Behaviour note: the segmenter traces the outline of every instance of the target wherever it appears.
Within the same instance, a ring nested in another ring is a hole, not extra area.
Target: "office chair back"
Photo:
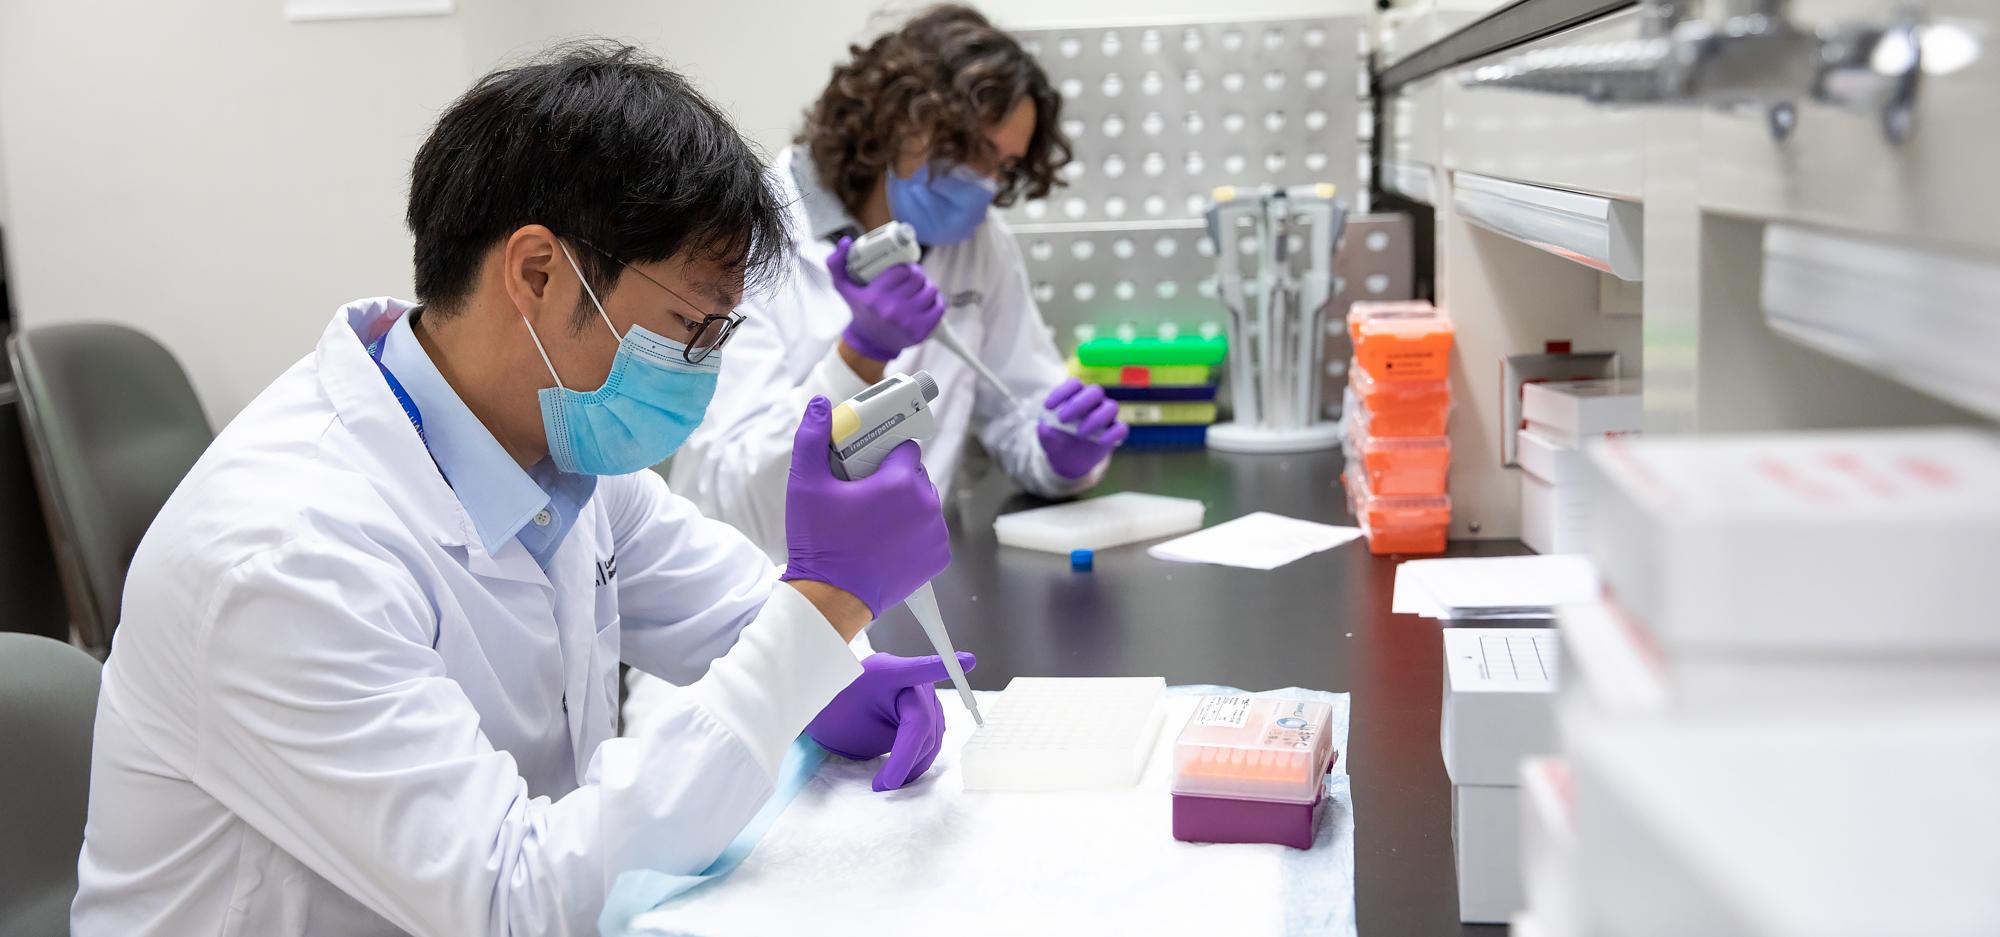
[[[213,439],[213,433],[182,368],[166,348],[139,331],[112,323],[81,323],[28,328],[8,341],[29,449],[71,615],[83,644],[101,655],[108,647],[118,619],[124,581],[139,541],[164,502]]]
[[[99,663],[88,654],[68,644],[36,635],[0,633],[0,735],[9,750],[0,759],[0,894],[0,933],[13,937],[69,937],[69,912],[77,887],[77,867],[86,821],[94,718],[100,675]]]

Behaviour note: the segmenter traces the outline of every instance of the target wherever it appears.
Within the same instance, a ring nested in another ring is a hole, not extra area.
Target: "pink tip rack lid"
[[[1332,707],[1325,703],[1237,695],[1203,697],[1175,743],[1173,794],[1273,802],[1310,803],[1317,799],[1332,756],[1330,726]]]

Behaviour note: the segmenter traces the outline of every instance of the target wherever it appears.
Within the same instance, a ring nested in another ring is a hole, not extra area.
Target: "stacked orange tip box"
[[[1344,408],[1347,432],[1343,447],[1349,466],[1342,479],[1373,554],[1442,553],[1450,523],[1450,504],[1446,486],[1451,451],[1446,429],[1452,398],[1448,375],[1454,326],[1427,301],[1354,303],[1347,322],[1355,351]]]

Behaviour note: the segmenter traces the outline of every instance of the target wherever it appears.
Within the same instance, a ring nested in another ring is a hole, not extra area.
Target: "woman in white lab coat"
[[[1030,492],[1052,497],[1074,494],[1094,486],[1125,429],[1102,389],[1071,381],[1034,301],[1019,250],[1009,229],[987,207],[1048,195],[1071,151],[1059,128],[1061,99],[1038,64],[1014,39],[966,6],[933,7],[865,47],[854,46],[808,114],[796,144],[781,154],[774,174],[798,237],[787,287],[757,301],[732,349],[716,403],[671,468],[673,487],[713,516],[737,526],[775,557],[782,546],[790,429],[804,400],[816,395],[843,400],[888,373],[928,370],[940,385],[937,436],[924,446],[923,462],[948,493],[968,434],[975,433],[1003,470]],[[908,303],[864,294],[839,271],[843,242],[892,220],[912,223],[926,252],[905,293],[921,294]],[[925,339],[940,315],[1029,408],[1021,408],[977,380],[973,371],[949,351]],[[1080,424],[1081,435],[1039,425],[1037,410],[1044,407]]]
[[[801,403],[783,573],[731,527],[703,517],[647,469],[676,448],[707,406],[739,293],[788,252],[783,215],[754,152],[682,78],[627,48],[587,45],[485,78],[446,112],[416,157],[408,208],[420,304],[362,299],[336,312],[316,347],[232,420],[164,507],[136,553],[100,695],[87,830],[71,924],[78,937],[594,934],[609,884],[630,869],[692,876],[712,862],[770,794],[783,752],[809,721],[836,723],[864,749],[898,694],[943,677],[905,667],[901,686],[856,682],[863,669],[847,643],[873,615],[943,569],[949,552],[936,492],[909,448],[864,482],[835,482],[826,468],[827,402]],[[620,661],[679,683],[644,736],[613,739]]]

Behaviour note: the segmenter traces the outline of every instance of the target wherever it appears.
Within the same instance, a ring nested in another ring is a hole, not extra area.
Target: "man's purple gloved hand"
[[[1117,402],[1108,398],[1102,386],[1084,384],[1072,376],[1050,392],[1044,405],[1063,422],[1075,425],[1078,431],[1074,433],[1044,423],[1037,426],[1037,436],[1053,470],[1062,477],[1072,479],[1083,477],[1107,457],[1129,434],[1129,427],[1117,419],[1118,411]]]
[[[787,565],[782,579],[821,581],[856,596],[875,616],[898,603],[949,565],[950,550],[938,492],[924,469],[914,440],[896,447],[871,476],[850,482],[834,477],[829,466],[830,402],[817,395],[809,403],[796,435],[786,498]]]
[[[888,362],[907,347],[924,341],[942,318],[946,308],[945,298],[917,264],[900,264],[890,268],[865,285],[856,284],[848,277],[846,263],[852,240],[844,237],[826,262],[836,289],[849,306],[852,318],[842,337],[848,346],[866,358]]]
[[[940,657],[905,658],[879,652],[863,660],[863,674],[837,695],[807,727],[807,735],[830,752],[854,760],[866,760],[887,753],[889,757],[874,778],[872,788],[878,792],[897,789],[924,774],[938,754],[946,723],[934,684],[949,678]],[[971,653],[957,653],[962,668],[970,672],[977,662]]]

